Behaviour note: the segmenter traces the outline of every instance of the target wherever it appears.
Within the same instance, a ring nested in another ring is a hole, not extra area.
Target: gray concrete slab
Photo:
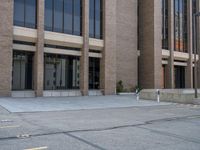
[[[25,139],[19,139],[9,140],[9,144],[6,140],[0,141],[0,150],[25,150],[27,149],[32,150],[36,149],[41,150],[96,150],[96,148],[94,146],[84,142],[78,140],[66,135],[62,134],[56,134],[58,135],[43,136],[33,137]]]
[[[154,101],[147,101],[143,100],[137,101],[135,96],[91,96],[89,97],[59,97],[43,98],[45,97],[39,98],[0,98],[0,105],[4,107],[11,112],[25,112],[46,111],[53,111],[74,110],[95,109],[113,108],[134,107],[155,106],[169,105],[172,103],[167,103],[161,102],[163,103],[158,103]]]
[[[200,144],[200,132],[199,128],[200,118],[200,106],[192,105],[168,104],[170,105],[154,105],[134,107],[111,108],[78,110],[70,111],[62,111],[14,113],[0,114],[0,144],[0,150],[20,150],[41,147],[46,147],[51,150],[75,150],[79,149],[88,150],[92,149],[101,150],[119,150],[117,149],[129,150],[199,150]],[[21,135],[29,135],[24,138],[19,138]],[[8,122],[1,121],[1,120],[11,120]]]
[[[0,114],[5,114],[9,113],[9,111],[5,109],[5,108],[0,105]]]
[[[84,139],[102,147],[105,149],[110,150],[152,150],[157,149],[157,150],[162,149],[169,150],[174,149],[187,150],[191,150],[192,146],[194,150],[198,150],[200,145],[200,144],[191,142],[192,141],[187,141],[183,139],[172,136],[169,136],[165,134],[161,134],[147,130],[135,127],[128,127],[130,128],[126,128],[103,131],[78,133],[73,133],[73,135],[79,138]]]

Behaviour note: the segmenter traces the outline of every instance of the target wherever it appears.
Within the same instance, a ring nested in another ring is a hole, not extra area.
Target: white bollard
[[[137,88],[136,90],[136,98],[138,102],[139,100],[139,92]]]
[[[156,94],[157,92],[157,102],[160,103],[160,90],[158,88]]]

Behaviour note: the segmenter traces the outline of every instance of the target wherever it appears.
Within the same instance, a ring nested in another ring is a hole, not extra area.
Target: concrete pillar
[[[80,61],[81,62],[80,65],[81,65],[80,68],[81,75],[80,80],[80,87],[83,95],[88,95],[88,81],[89,75],[88,71],[89,65],[89,0],[83,0],[83,10],[82,23],[82,28],[83,42],[82,53]]]
[[[173,89],[175,87],[174,82],[174,0],[169,0],[168,3],[168,26],[169,32],[168,30],[169,37],[168,35],[169,39],[168,38],[169,42],[169,46],[170,56],[168,60],[168,63],[166,67],[166,75],[165,73],[166,79],[166,88],[171,89]]]
[[[193,61],[192,57],[193,51],[193,37],[192,37],[193,35],[192,24],[193,26],[192,21],[193,21],[192,17],[193,19],[192,14],[192,1],[190,0],[188,0],[187,3],[188,6],[186,7],[188,7],[187,12],[188,10],[187,14],[188,22],[187,20],[188,26],[188,40],[187,47],[189,55],[189,58],[187,62],[186,73],[185,82],[186,88],[193,88]]]
[[[161,43],[162,35],[162,11],[161,13],[162,5],[162,1],[160,0],[153,0],[155,1],[149,0],[139,0],[140,6],[139,4],[140,9],[141,29],[140,35],[141,35],[141,41],[140,62],[139,66],[140,68],[140,81],[142,88],[152,89],[155,88],[161,88],[162,84],[162,47]]]
[[[124,88],[131,90],[137,85],[138,85],[138,49],[137,45],[138,35],[137,36],[138,28],[137,24],[138,20],[138,15],[137,11],[138,7],[138,1],[134,0],[126,0],[126,2],[122,0],[117,0],[116,14],[117,14],[116,34],[117,38],[116,47],[116,56],[117,74],[116,72],[117,78],[117,82],[121,80],[122,81],[123,81]]]
[[[104,19],[103,28],[103,34],[104,44],[104,48],[102,52],[101,69],[101,89],[103,89],[105,95],[115,94],[116,92],[116,2],[118,1],[114,0],[103,0],[103,21]]]
[[[11,91],[12,85],[11,87],[12,75],[12,56],[13,30],[13,7],[14,3],[13,0],[1,0],[0,5],[0,96],[11,96]]]
[[[37,3],[37,36],[36,47],[36,51],[34,57],[34,87],[36,95],[37,96],[43,96],[44,74],[44,14],[45,4],[45,0],[38,0]]]

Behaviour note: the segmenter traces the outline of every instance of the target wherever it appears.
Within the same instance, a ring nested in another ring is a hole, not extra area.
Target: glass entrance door
[[[175,78],[175,88],[180,89],[181,88],[185,88],[185,67],[181,66],[175,66],[174,69],[175,69],[174,73],[175,77],[174,80]]]
[[[89,58],[89,89],[100,89],[100,59],[98,58]]]
[[[13,54],[13,63],[12,80],[12,90],[29,90],[33,89],[32,84],[32,73],[33,57],[33,53],[20,51],[14,51]]]
[[[45,90],[59,90],[74,89],[78,89],[79,87],[79,76],[80,72],[79,68],[80,64],[79,57],[74,56],[56,55],[49,54],[45,54],[45,67],[44,82],[44,86]]]

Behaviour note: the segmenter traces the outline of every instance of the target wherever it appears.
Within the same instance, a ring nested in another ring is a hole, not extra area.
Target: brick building
[[[199,0],[94,0],[1,0],[0,7],[0,92],[0,96],[69,96],[105,94],[106,95],[115,94],[116,90],[116,83],[121,80],[126,89],[131,90],[138,85],[144,88],[193,88],[193,65],[194,59],[193,54],[192,13],[199,9]],[[200,64],[198,69],[200,73]]]

